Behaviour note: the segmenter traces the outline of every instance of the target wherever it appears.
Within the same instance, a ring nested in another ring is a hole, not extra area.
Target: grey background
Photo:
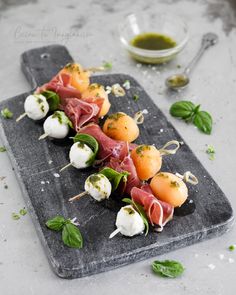
[[[111,60],[113,64],[113,72],[122,72],[134,76],[144,87],[153,99],[172,122],[225,193],[235,209],[236,202],[234,197],[235,181],[234,171],[236,162],[234,153],[235,139],[235,97],[236,80],[235,76],[236,20],[236,11],[234,1],[166,1],[105,1],[66,1],[39,1],[2,1],[0,5],[0,15],[1,57],[0,62],[1,100],[29,90],[29,86],[20,70],[19,57],[22,52],[34,47],[55,43],[61,43],[66,45],[75,59],[87,66],[100,64],[104,60]],[[28,214],[18,221],[12,220],[11,213],[24,207],[22,195],[6,153],[1,155],[0,176],[7,176],[0,183],[0,242],[1,246],[0,257],[0,290],[6,294],[75,294],[79,293],[84,294],[121,294],[132,293],[139,294],[156,292],[163,294],[234,294],[236,290],[234,280],[236,268],[234,260],[236,254],[228,251],[226,247],[236,242],[235,229],[222,237],[205,242],[158,257],[179,260],[186,266],[186,272],[182,278],[175,280],[166,280],[154,276],[150,270],[151,259],[116,270],[94,276],[76,280],[68,281],[57,278],[50,269],[32,223]],[[143,66],[141,68],[126,55],[125,51],[120,48],[116,27],[123,15],[130,12],[143,10],[147,13],[154,10],[158,12],[168,11],[179,14],[188,22],[191,34],[188,47],[172,64],[155,68]],[[213,31],[219,34],[221,42],[205,55],[194,72],[191,85],[188,90],[179,95],[166,93],[163,84],[164,78],[177,70],[177,64],[184,66],[192,58],[199,45],[201,35],[207,31]],[[190,99],[197,103],[201,103],[204,109],[210,111],[215,120],[213,134],[207,137],[193,128],[168,116],[169,105],[177,99]],[[205,144],[213,144],[216,149],[216,160],[210,161],[205,152]],[[215,265],[215,270],[210,270],[209,264]],[[9,189],[3,188],[6,183]]]

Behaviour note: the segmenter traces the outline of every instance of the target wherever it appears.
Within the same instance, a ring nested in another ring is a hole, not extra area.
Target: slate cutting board
[[[54,177],[61,167],[68,163],[68,152],[71,144],[69,140],[62,143],[46,139],[39,142],[38,138],[42,133],[42,123],[37,123],[27,118],[16,124],[15,120],[23,111],[23,103],[28,93],[24,93],[0,103],[0,109],[7,107],[14,113],[14,120],[8,120],[1,118],[1,133],[13,165],[34,223],[51,265],[57,275],[64,278],[77,278],[116,268],[137,261],[195,243],[199,241],[219,235],[229,230],[233,222],[233,214],[231,206],[224,194],[195,156],[186,143],[181,147],[176,156],[165,157],[162,170],[183,173],[188,170],[192,171],[199,179],[199,185],[194,187],[188,184],[189,194],[196,204],[196,209],[193,214],[183,217],[175,216],[173,220],[166,225],[162,233],[150,232],[146,237],[143,235],[132,238],[126,238],[120,234],[109,241],[108,236],[114,229],[114,225],[118,203],[112,199],[104,203],[97,203],[91,198],[83,198],[78,202],[71,204],[67,201],[70,197],[82,191],[84,182],[87,176],[92,173],[91,169],[79,171],[71,167],[60,174],[60,177]],[[147,109],[148,113],[145,117],[145,123],[140,128],[141,133],[138,142],[142,143],[153,144],[160,147],[168,141],[174,139],[182,141],[182,138],[150,98],[140,84],[130,76],[122,74],[95,76],[92,80],[104,85],[121,84],[129,78],[131,84],[131,88],[125,97],[116,98],[110,94],[112,107],[110,112],[123,111],[131,115],[140,110]],[[22,69],[33,88],[51,79],[61,67],[73,60],[65,47],[56,45],[26,51],[22,56]],[[48,230],[45,226],[45,221],[57,214],[60,214],[68,218],[77,217],[80,223],[80,227],[84,240],[84,246],[82,250],[72,249],[64,246],[58,233]],[[136,102],[132,99],[134,94],[138,94],[140,99]]]

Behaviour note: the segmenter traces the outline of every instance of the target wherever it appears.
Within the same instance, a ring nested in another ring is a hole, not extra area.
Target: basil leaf
[[[109,167],[105,167],[98,173],[100,173],[106,176],[111,183],[112,185],[112,191],[115,191],[118,187],[121,181],[127,182],[127,177],[129,174],[129,173],[125,171],[121,172],[118,172]]]
[[[64,226],[66,221],[63,216],[57,216],[53,218],[48,220],[46,223],[46,225],[49,229],[53,230],[58,231],[62,230],[63,226]]]
[[[72,122],[69,119],[65,114],[63,111],[55,111],[53,115],[52,116],[53,118],[57,118],[59,122],[59,123],[63,124],[67,124],[70,128],[73,128]]]
[[[138,212],[142,219],[144,223],[146,231],[145,232],[145,237],[148,234],[149,230],[149,225],[148,218],[145,211],[141,205],[131,199],[127,198],[123,198],[122,201],[129,204],[133,206],[136,211]]]
[[[41,94],[46,97],[47,101],[48,102],[50,111],[53,111],[58,110],[60,101],[59,95],[58,94],[54,92],[49,90],[46,90],[41,93]]]
[[[190,101],[179,101],[173,104],[172,105],[170,109],[170,113],[172,116],[177,117],[184,119],[190,118],[192,115],[193,113],[194,115],[195,105]]]
[[[197,126],[198,129],[207,134],[211,134],[212,128],[212,119],[211,115],[207,112],[203,111],[199,111],[195,116],[193,120],[194,125]]]
[[[83,239],[81,234],[78,228],[74,224],[70,223],[66,223],[63,228],[62,233],[62,239],[65,245],[72,248],[82,248],[83,246]]]
[[[99,149],[99,145],[96,139],[93,137],[87,134],[76,134],[75,138],[74,136],[73,139],[74,143],[79,142],[83,143],[89,146],[92,150],[94,154],[93,155],[86,163],[87,164],[92,165],[95,160],[97,154]]]
[[[1,115],[5,118],[7,119],[11,119],[13,117],[13,113],[7,108],[5,108],[1,110]]]
[[[184,268],[181,263],[173,260],[167,260],[163,261],[154,261],[152,264],[152,270],[157,274],[164,277],[175,278],[179,276],[184,272]]]

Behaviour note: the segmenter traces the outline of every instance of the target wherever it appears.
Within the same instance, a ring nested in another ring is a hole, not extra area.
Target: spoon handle
[[[214,45],[218,42],[218,36],[214,33],[207,33],[203,35],[202,40],[201,46],[199,50],[196,55],[187,67],[185,68],[184,72],[187,76],[190,73],[198,61],[205,51],[205,50]]]

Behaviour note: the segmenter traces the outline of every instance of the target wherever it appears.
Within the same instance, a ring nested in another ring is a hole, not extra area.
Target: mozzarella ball
[[[72,145],[72,146],[69,153],[70,162],[75,168],[80,169],[84,168],[89,167],[89,164],[87,162],[93,155],[94,154],[92,150],[89,146],[85,144],[80,142],[77,142]]]
[[[87,191],[95,200],[100,201],[105,200],[103,199],[108,199],[111,193],[112,187],[110,182],[106,176],[102,174],[92,174],[86,179],[85,184],[85,191]]]
[[[48,136],[58,139],[60,139],[64,138],[68,135],[69,131],[69,127],[67,123],[60,122],[58,118],[53,115],[50,115],[45,121],[43,125],[44,131]]]
[[[43,95],[39,94],[35,94],[33,95],[29,95],[26,99],[24,104],[24,108],[26,113],[28,117],[34,120],[39,120],[45,117],[49,110],[49,105],[46,99]]]
[[[128,205],[121,208],[117,215],[116,222],[116,227],[120,229],[120,233],[126,236],[127,236],[131,237],[135,235],[140,234],[144,231],[145,227],[144,223],[141,217],[137,211],[130,205]]]

